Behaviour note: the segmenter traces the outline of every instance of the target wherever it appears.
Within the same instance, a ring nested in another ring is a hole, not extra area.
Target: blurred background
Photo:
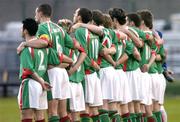
[[[17,96],[19,85],[20,83],[18,79],[19,67],[19,58],[16,53],[16,49],[22,40],[20,31],[21,27],[21,22],[24,18],[29,17],[34,17],[35,10],[38,5],[44,3],[49,3],[53,8],[53,21],[56,22],[60,19],[67,18],[72,20],[74,12],[77,8],[82,7],[86,7],[90,9],[99,9],[104,12],[107,12],[109,8],[118,7],[125,9],[128,12],[134,12],[141,9],[147,9],[151,10],[154,15],[154,28],[158,30],[163,32],[163,37],[165,41],[165,46],[168,51],[168,56],[167,60],[168,68],[172,70],[175,74],[176,81],[173,83],[167,83],[166,98],[169,102],[165,105],[169,106],[171,102],[174,106],[168,111],[172,111],[179,106],[180,108],[180,101],[178,104],[180,93],[180,85],[179,81],[180,77],[180,19],[180,4],[179,0],[126,0],[64,0],[0,0],[0,113],[3,113],[4,109],[2,104],[8,103],[7,101],[15,101],[15,98],[5,98],[10,97]],[[0,122],[1,122],[2,116],[4,114],[0,114]],[[11,104],[17,105],[15,102]],[[171,100],[176,100],[172,102]],[[172,119],[170,122],[173,122]],[[6,105],[9,106],[9,104]],[[174,121],[175,122],[179,121]]]

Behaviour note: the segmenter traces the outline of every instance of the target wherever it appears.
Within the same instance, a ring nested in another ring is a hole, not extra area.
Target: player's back
[[[36,72],[40,77],[44,78],[46,74],[48,62],[48,49],[44,48],[40,49],[30,48],[32,47],[26,47],[22,52],[20,55],[20,78],[23,79],[27,78],[31,78],[30,75],[31,73]]]
[[[42,23],[39,26],[37,36],[43,35],[44,34],[48,36],[49,44],[52,48],[59,52],[63,52],[65,43],[63,40],[64,40],[65,33],[63,29],[56,24],[50,21]]]

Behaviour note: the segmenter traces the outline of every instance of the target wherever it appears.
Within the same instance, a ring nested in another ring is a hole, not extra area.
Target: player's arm
[[[141,61],[141,57],[140,53],[135,46],[133,49],[133,54],[134,58],[138,61]]]
[[[128,60],[129,56],[133,54],[134,50],[134,46],[131,42],[127,41],[125,41],[126,45],[126,47],[124,53],[118,60],[116,63],[116,65],[122,64],[126,62]]]
[[[72,26],[73,30],[78,29],[76,28],[82,27],[86,28],[92,32],[98,34],[100,36],[102,36],[104,34],[103,29],[102,27],[99,27],[95,25],[91,24],[78,23]]]
[[[134,33],[129,30],[125,29],[121,29],[121,31],[128,35],[132,40],[134,42],[135,46],[139,48],[143,46],[143,44],[139,37],[138,37],[134,34],[132,34]]]
[[[68,70],[69,75],[73,74],[80,66],[84,61],[86,59],[87,53],[87,49],[86,40],[85,36],[83,32],[85,31],[81,30],[77,30],[75,33],[75,37],[79,43],[80,45],[78,48],[78,50],[80,53],[76,62],[70,69],[69,72]]]
[[[44,90],[50,90],[52,88],[48,82],[44,81],[45,80],[41,77],[35,72],[30,76],[36,81],[39,82]]]
[[[148,64],[144,64],[142,68],[141,67],[142,72],[148,72],[148,71],[150,67],[154,62],[156,58],[156,51],[152,50],[151,52],[151,56],[149,60]]]
[[[23,51],[20,56],[21,68],[22,72],[21,77],[23,79],[27,78],[31,78],[40,83],[43,89],[45,90],[49,90],[51,88],[49,84],[46,82],[39,76],[38,75],[35,71],[34,68],[33,60],[31,54],[27,48],[24,50]]]

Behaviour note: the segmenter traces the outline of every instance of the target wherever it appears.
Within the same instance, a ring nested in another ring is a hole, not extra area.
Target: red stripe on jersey
[[[28,77],[28,76],[33,74],[33,73],[30,69],[24,68],[23,67],[22,79],[24,79]]]
[[[60,55],[59,53],[59,59],[61,64],[63,61],[63,53],[61,53]]]
[[[22,103],[23,105],[23,99],[22,98],[23,94],[22,93],[24,84],[23,80],[22,82],[20,92],[20,110],[22,110],[22,105],[23,107]]]
[[[31,54],[33,60],[34,58],[34,48],[31,48]]]
[[[91,74],[91,71],[89,70],[85,70],[85,74]]]
[[[71,59],[73,55],[73,50],[71,48],[69,56]]]
[[[123,69],[123,71],[126,71],[127,69],[127,60],[124,64]]]
[[[103,57],[99,56],[97,62],[97,63],[99,66],[102,62],[102,58]]]
[[[103,44],[101,45],[106,46],[108,42],[107,38],[103,43]]]

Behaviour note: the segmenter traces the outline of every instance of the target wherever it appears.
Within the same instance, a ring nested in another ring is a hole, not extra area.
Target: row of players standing
[[[35,17],[36,21],[40,23],[37,32],[37,39],[33,34],[29,34],[29,31],[32,26],[23,26],[23,33],[33,36],[33,38],[25,38],[26,42],[21,43],[17,50],[20,52],[21,64],[21,70],[20,77],[22,80],[18,100],[22,110],[22,122],[32,121],[34,112],[36,121],[45,121],[44,117],[43,110],[48,108],[48,117],[50,122],[67,122],[71,120],[67,113],[66,100],[69,99],[69,108],[71,112],[71,119],[74,121],[83,121],[81,122],[91,121],[95,122],[99,121],[106,122],[113,121],[120,122],[121,120],[125,122],[141,122],[145,121],[150,122],[162,122],[162,116],[160,111],[160,107],[163,103],[164,99],[165,84],[165,80],[162,74],[162,64],[165,58],[165,53],[162,41],[156,32],[152,28],[153,17],[150,11],[144,10],[126,16],[125,11],[119,8],[114,8],[109,11],[109,15],[103,14],[99,11],[91,11],[85,8],[81,8],[77,9],[74,15],[74,24],[70,30],[72,38],[67,34],[65,25],[64,29],[50,20],[52,12],[51,7],[47,4],[42,4],[37,8]],[[48,95],[48,107],[46,97]],[[37,88],[33,86],[37,83]],[[27,25],[26,21],[22,24]],[[51,89],[47,92],[42,89],[46,90]]]

